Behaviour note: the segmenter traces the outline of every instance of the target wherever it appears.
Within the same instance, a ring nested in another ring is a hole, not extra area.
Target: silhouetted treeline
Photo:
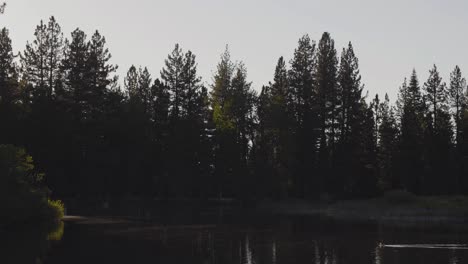
[[[431,70],[429,79],[421,85],[415,71],[402,85],[395,105],[391,105],[388,96],[369,98],[364,94],[358,62],[351,43],[339,54],[329,33],[324,33],[317,44],[306,35],[300,38],[290,63],[279,57],[272,81],[257,94],[248,80],[246,66],[233,62],[227,49],[221,56],[210,85],[206,86],[198,74],[195,54],[176,45],[167,58],[158,78],[152,76],[146,68],[131,67],[124,79],[124,87],[119,86],[105,38],[97,31],[89,36],[78,28],[65,38],[59,25],[52,16],[47,23],[42,22],[36,27],[34,38],[18,56],[13,53],[7,29],[1,29],[0,37],[0,143],[22,146],[35,158],[37,169],[47,173],[47,184],[58,197],[85,195],[137,195],[166,198],[171,197],[231,197],[244,199],[297,197],[302,198],[317,198],[323,195],[338,197],[370,197],[390,189],[405,189],[418,194],[468,194],[468,137],[467,86],[459,68],[455,68],[447,85],[442,80],[435,65]]]

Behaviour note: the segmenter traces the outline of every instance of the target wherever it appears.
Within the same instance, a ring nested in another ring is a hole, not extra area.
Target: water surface
[[[140,263],[179,264],[187,263],[214,264],[293,264],[297,263],[336,264],[443,264],[468,263],[468,238],[464,232],[451,232],[432,230],[416,230],[385,228],[375,224],[367,224],[339,223],[317,217],[288,217],[272,216],[254,217],[246,215],[225,216],[222,222],[217,216],[204,219],[189,217],[182,217],[168,221],[148,220],[144,221],[118,217],[76,217],[68,218],[64,226],[63,235],[58,239],[40,232],[20,232],[10,231],[1,238],[2,263]]]

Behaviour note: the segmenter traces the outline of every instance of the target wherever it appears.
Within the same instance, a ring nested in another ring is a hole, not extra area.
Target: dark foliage
[[[228,49],[222,55],[209,88],[205,87],[197,71],[196,56],[177,45],[167,58],[158,78],[153,78],[147,68],[131,66],[124,80],[124,89],[120,89],[105,38],[97,31],[89,37],[79,29],[73,30],[69,40],[65,38],[58,23],[52,16],[47,23],[40,22],[34,33],[34,39],[19,56],[13,54],[8,29],[0,31],[0,124],[0,143],[22,146],[35,157],[38,170],[48,173],[47,183],[55,197],[87,196],[92,197],[121,197],[130,195],[165,198],[183,197],[198,198],[225,197],[243,199],[275,198],[370,197],[391,189],[405,189],[417,194],[455,194],[468,192],[466,173],[468,123],[466,83],[458,67],[452,72],[449,86],[444,85],[435,65],[431,70],[429,78],[421,88],[415,70],[402,87],[395,107],[386,95],[383,101],[377,96],[372,100],[364,95],[358,60],[351,43],[338,54],[330,34],[325,32],[317,44],[306,35],[301,37],[289,65],[282,56],[278,61],[272,81],[257,95],[248,79],[245,64],[232,62]]]

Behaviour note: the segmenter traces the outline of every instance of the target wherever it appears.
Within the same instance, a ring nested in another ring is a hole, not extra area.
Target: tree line
[[[271,82],[258,93],[253,89],[244,63],[232,61],[228,48],[221,56],[211,83],[207,87],[198,74],[195,54],[175,45],[158,77],[154,78],[146,68],[131,66],[121,87],[115,74],[117,66],[112,63],[105,37],[96,31],[89,36],[78,28],[66,39],[55,17],[46,22],[41,21],[34,31],[34,38],[18,55],[13,52],[8,30],[4,27],[0,33],[0,134],[0,144],[12,144],[23,147],[35,158],[36,170],[47,172],[47,184],[57,197],[105,195],[138,195],[164,198],[177,197],[201,198],[226,197],[245,199],[298,197],[315,199],[327,195],[340,198],[371,197],[389,190],[400,189],[423,195],[468,194],[468,130],[467,85],[458,66],[451,73],[449,83],[444,83],[435,64],[430,71],[428,80],[420,84],[415,70],[401,85],[396,103],[392,105],[388,96],[371,98],[364,92],[358,61],[351,43],[339,54],[329,33],[325,32],[317,43],[307,35],[301,37],[290,61],[280,56]]]

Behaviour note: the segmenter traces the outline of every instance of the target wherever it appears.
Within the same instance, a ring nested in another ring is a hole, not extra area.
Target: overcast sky
[[[61,26],[65,36],[69,37],[71,31],[78,27],[91,35],[97,28],[106,38],[113,57],[112,62],[119,65],[119,74],[122,81],[127,69],[133,64],[147,66],[153,75],[158,77],[167,54],[172,50],[175,43],[179,43],[184,50],[192,50],[197,56],[200,73],[206,83],[211,83],[213,72],[225,45],[229,43],[232,59],[244,61],[248,69],[249,77],[257,90],[272,79],[274,68],[280,55],[289,61],[300,37],[307,33],[317,41],[325,30],[331,33],[339,53],[348,41],[352,42],[359,60],[364,83],[371,94],[388,92],[393,102],[404,77],[409,75],[414,67],[418,72],[422,84],[427,77],[432,64],[437,64],[446,82],[451,70],[458,65],[468,74],[468,1],[464,0],[326,0],[234,0],[230,1],[212,0],[59,0],[5,0],[7,4],[6,12],[0,19],[0,26],[9,28],[15,51],[23,50],[27,40],[32,40],[34,29],[41,19],[47,20],[53,14]]]

